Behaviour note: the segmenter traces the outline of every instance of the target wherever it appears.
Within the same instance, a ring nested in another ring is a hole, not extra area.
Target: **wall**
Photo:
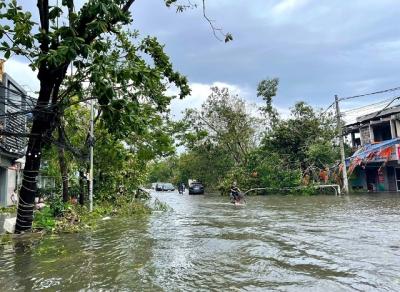
[[[0,107],[0,115],[6,115],[25,110],[26,104],[26,91],[11,78],[8,74],[4,73],[2,77],[2,84],[9,89],[2,88],[0,92],[0,102],[7,105]],[[26,144],[26,138],[15,136],[5,136],[0,139],[0,147],[4,150],[18,158],[23,156],[24,148]],[[0,121],[0,127],[5,129],[7,131],[14,133],[24,133],[26,130],[26,117],[22,115],[13,116],[8,118],[3,117]]]
[[[370,131],[368,126],[360,128],[360,133],[361,143],[362,145],[370,143]]]
[[[18,158],[22,157],[24,153],[24,149],[26,145],[26,139],[21,137],[11,136],[0,136],[0,206],[6,206],[12,204],[11,195],[15,189],[18,169],[13,169],[13,161]],[[14,113],[25,109],[26,105],[26,91],[11,77],[5,73],[1,75],[2,79],[1,84],[9,89],[0,88],[0,128],[15,133],[24,133],[26,130],[26,120],[25,116],[13,116],[5,119],[6,114]]]
[[[10,160],[6,158],[0,154],[0,206],[9,206],[13,204],[11,198],[11,196],[16,186],[16,182],[18,169],[13,166]]]
[[[7,190],[6,185],[7,187],[7,169],[3,167],[0,167],[0,206],[6,206],[7,196]]]
[[[8,169],[7,173],[8,173],[7,192],[6,202],[7,206],[13,205],[15,203],[11,200],[11,196],[16,188],[17,170],[18,169]]]

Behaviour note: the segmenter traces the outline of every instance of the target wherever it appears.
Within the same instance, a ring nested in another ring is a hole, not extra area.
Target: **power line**
[[[334,102],[330,104],[322,113],[322,115],[326,114],[331,107],[336,103]]]
[[[33,62],[33,60],[24,52],[23,51],[19,46],[18,44],[17,47],[19,49],[23,56],[25,56],[32,64]],[[6,31],[3,31],[3,32],[6,36],[11,42],[14,46],[14,40],[10,37]]]
[[[400,99],[400,96],[396,96],[398,97],[393,98],[386,106],[375,114],[373,118],[374,118],[376,117],[380,114],[386,109],[396,100]]]
[[[389,89],[373,92],[364,94],[357,95],[346,97],[339,98],[339,101],[347,100],[349,99],[353,99],[355,98],[369,96],[379,94],[400,90],[400,87],[397,87]]]
[[[12,89],[4,85],[0,84],[0,88],[2,88],[8,90],[10,92],[15,93],[13,94],[17,95],[27,98],[31,101],[33,102],[34,100],[36,103],[37,99],[36,97],[33,97],[20,91]]]
[[[383,100],[379,102],[374,103],[363,106],[358,107],[349,109],[347,110],[341,112],[343,113],[347,113],[364,109],[372,108],[378,105],[387,103],[388,102],[392,100],[394,98],[390,98]]]

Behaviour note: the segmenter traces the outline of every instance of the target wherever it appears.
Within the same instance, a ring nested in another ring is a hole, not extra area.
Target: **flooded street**
[[[302,197],[282,196],[249,197],[247,206],[234,206],[227,203],[229,199],[218,196],[183,196],[176,193],[159,193],[154,195],[171,207],[173,211],[155,213],[148,217],[137,219],[114,219],[100,222],[97,230],[84,233],[48,236],[27,246],[25,241],[12,245],[0,246],[0,291],[27,291],[34,290],[57,291],[252,291],[400,291],[400,197],[396,195],[373,195],[339,197],[329,196]]]

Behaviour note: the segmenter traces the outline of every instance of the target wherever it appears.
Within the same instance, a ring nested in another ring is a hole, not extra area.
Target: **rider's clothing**
[[[231,199],[236,200],[234,201],[239,201],[241,198],[240,190],[235,186],[232,186],[230,191],[230,195]]]

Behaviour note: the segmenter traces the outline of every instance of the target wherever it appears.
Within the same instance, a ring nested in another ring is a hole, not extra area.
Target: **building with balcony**
[[[400,112],[400,106],[395,106],[366,115],[358,117],[355,123],[345,126],[345,133],[351,136],[351,145],[355,151],[353,155],[346,160],[349,177],[349,187],[355,190],[382,191],[387,191],[396,192],[400,191]]]
[[[26,117],[23,113],[26,109],[26,91],[10,76],[6,73],[4,73],[2,68],[3,62],[0,62],[0,150],[0,206],[8,206],[14,204],[17,198],[13,194],[16,189],[21,179],[21,163],[26,145],[26,139],[21,134],[26,133],[27,122]]]

